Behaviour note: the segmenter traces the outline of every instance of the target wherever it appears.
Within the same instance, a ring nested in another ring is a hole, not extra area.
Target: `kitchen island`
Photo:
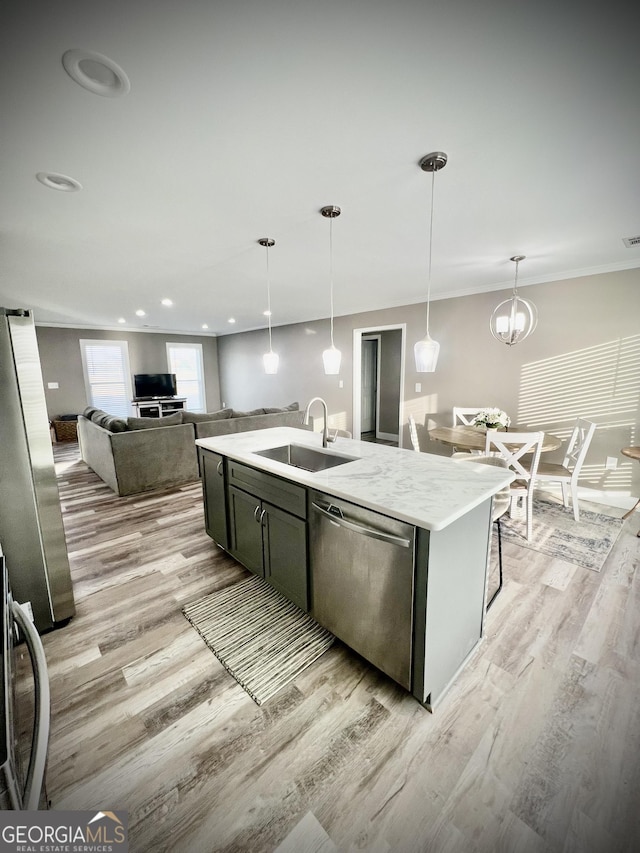
[[[322,434],[291,428],[277,428],[198,440],[207,531],[217,543],[249,569],[266,580],[360,654],[411,692],[425,707],[432,709],[483,637],[488,557],[490,545],[492,496],[514,478],[508,469],[469,463],[462,465],[448,458],[343,438],[322,449]],[[293,450],[313,471],[283,461]]]

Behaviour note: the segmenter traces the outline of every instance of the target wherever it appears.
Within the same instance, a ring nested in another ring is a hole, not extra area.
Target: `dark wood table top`
[[[430,438],[445,444],[465,450],[485,450],[486,436],[484,431],[475,427],[459,425],[454,427],[435,427],[428,431]],[[561,439],[549,433],[545,433],[542,448],[542,453],[558,449],[562,443]],[[532,432],[537,430],[532,430],[511,426],[508,432]]]

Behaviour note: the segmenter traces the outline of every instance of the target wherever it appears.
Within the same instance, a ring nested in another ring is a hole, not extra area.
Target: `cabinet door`
[[[223,457],[208,450],[201,450],[200,454],[204,501],[205,527],[209,536],[224,549],[228,549],[227,514],[224,463]]]
[[[306,522],[265,502],[263,520],[264,557],[265,567],[264,577],[271,585],[299,607],[308,611],[307,548]]]
[[[229,530],[229,552],[248,569],[258,575],[264,576],[263,564],[262,527],[260,521],[260,516],[262,509],[260,500],[230,485],[228,492]]]

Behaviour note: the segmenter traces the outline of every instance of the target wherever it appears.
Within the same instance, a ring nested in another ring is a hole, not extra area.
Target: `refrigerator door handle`
[[[28,810],[38,810],[45,772],[50,730],[50,691],[46,659],[41,639],[33,623],[22,606],[14,601],[12,605],[12,614],[15,621],[23,632],[32,662],[34,674],[35,696],[35,705],[34,728],[31,752],[23,797],[23,809]]]

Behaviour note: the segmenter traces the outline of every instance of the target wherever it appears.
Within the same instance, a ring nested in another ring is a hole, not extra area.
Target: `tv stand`
[[[133,400],[132,403],[135,415],[139,417],[162,418],[183,410],[187,399],[175,397],[173,398],[167,398],[140,400]]]

